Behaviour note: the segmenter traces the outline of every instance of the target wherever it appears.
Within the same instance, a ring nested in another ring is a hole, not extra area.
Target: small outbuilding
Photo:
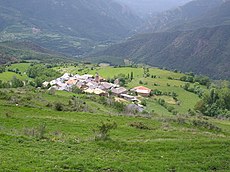
[[[142,97],[146,97],[150,96],[151,92],[151,89],[148,88],[143,86],[139,86],[137,87],[136,87],[130,90],[134,92],[135,92],[139,95],[144,96]]]
[[[127,89],[123,87],[118,87],[120,88],[112,88],[111,90],[112,94],[116,95],[117,96],[121,96],[119,95],[127,93]]]

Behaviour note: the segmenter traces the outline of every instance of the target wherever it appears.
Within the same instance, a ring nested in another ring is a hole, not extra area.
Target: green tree
[[[134,79],[133,72],[131,72],[130,79],[133,80]]]
[[[14,88],[23,87],[24,85],[23,81],[22,81],[14,76],[11,80],[11,84],[12,88]]]

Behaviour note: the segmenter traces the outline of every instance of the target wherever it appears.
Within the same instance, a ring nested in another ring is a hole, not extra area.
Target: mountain
[[[150,33],[137,35],[120,44],[110,46],[109,48],[92,55],[88,58],[98,62],[108,62],[114,64],[124,64],[124,59],[128,59],[136,63],[145,63],[153,66],[164,67],[181,70],[185,72],[193,72],[207,75],[215,79],[230,79],[230,31],[230,0],[194,0],[174,10],[167,11],[158,16],[148,26],[145,31]]]
[[[27,39],[43,46],[65,53],[73,55],[80,55],[93,49],[94,46],[100,42],[118,40],[132,33],[136,26],[140,23],[140,19],[129,10],[129,8],[112,0],[38,0],[25,0],[21,1],[9,0],[0,0],[0,41],[10,41],[19,39],[23,40]]]
[[[6,41],[8,42],[4,42],[0,43],[0,65],[3,64],[10,62],[17,62],[23,60],[38,60],[42,62],[48,63],[53,62],[66,62],[68,61],[71,62],[75,60],[71,58],[59,53],[57,53],[42,47],[31,42],[19,41],[10,42],[12,41]]]
[[[134,11],[141,17],[149,17],[149,15],[161,12],[168,10],[172,8],[175,8],[182,5],[192,0],[163,0],[165,1],[159,0],[123,0],[115,0],[117,1],[127,5],[128,6]]]
[[[195,0],[173,10],[169,10],[158,15],[153,16],[144,26],[143,29],[146,32],[159,32],[166,31],[187,30],[196,29],[204,27],[211,27],[224,24],[230,24],[230,1],[218,0]]]
[[[196,30],[186,31],[166,32],[147,34],[138,35],[129,39],[125,42],[120,44],[114,45],[105,50],[92,55],[90,59],[92,59],[96,62],[106,62],[114,64],[124,64],[124,59],[128,59],[136,63],[145,63],[153,66],[164,67],[172,69],[178,69],[185,72],[194,72],[198,74],[204,74],[216,79],[230,79],[230,31],[230,24],[225,26],[219,26],[211,28],[203,28]]]

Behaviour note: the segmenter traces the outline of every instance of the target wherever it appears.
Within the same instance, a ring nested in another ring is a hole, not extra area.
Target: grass
[[[29,79],[27,75],[24,74],[20,75],[13,72],[3,72],[5,73],[0,73],[0,80],[5,81],[9,81],[14,77],[15,77],[21,80],[25,80]]]
[[[141,79],[148,88],[160,90],[164,92],[176,92],[181,105],[174,105],[172,97],[168,96],[156,96],[146,99],[147,103],[146,110],[150,112],[154,112],[151,118],[137,117],[132,117],[128,116],[124,113],[118,113],[113,107],[105,106],[83,94],[76,94],[68,92],[58,91],[53,95],[48,94],[47,90],[38,90],[29,88],[11,89],[0,89],[11,97],[6,98],[0,98],[0,171],[101,171],[110,171],[114,172],[133,171],[164,171],[168,172],[181,171],[186,172],[195,171],[217,171],[224,172],[230,171],[230,122],[216,119],[196,116],[174,116],[163,107],[158,104],[155,98],[161,98],[181,113],[186,113],[188,109],[192,108],[200,98],[195,94],[185,91],[181,86],[184,82],[169,79],[167,77],[180,78],[183,74],[166,71],[155,68],[149,70],[150,75],[156,75],[156,78],[143,77],[143,68],[125,68],[97,67],[94,65],[80,65],[76,66],[58,67],[54,69],[59,70],[63,73],[67,72],[84,74],[85,73],[95,74],[97,72],[105,78],[112,77],[121,73],[127,74],[133,72],[134,74],[134,80],[126,85],[128,89],[138,85]],[[47,106],[48,103],[52,105],[56,102],[60,102],[68,107],[69,102],[74,96],[81,100],[86,106],[90,107],[88,112],[66,111],[57,112],[53,106]],[[94,129],[103,122],[109,121],[117,123],[117,128],[111,131],[109,140],[104,141],[94,141],[95,136]],[[221,129],[221,131],[211,130],[204,126],[195,126],[191,124],[193,120],[206,122]],[[26,64],[15,64],[12,68],[17,68],[21,71],[25,71],[27,67]],[[139,129],[129,124],[142,124],[150,129]],[[9,72],[2,73],[2,78],[9,79]],[[44,138],[37,137],[36,133],[44,132]],[[43,131],[41,130],[41,126],[45,126]]]
[[[17,64],[13,64],[9,67],[7,68],[10,69],[20,69],[18,70],[22,73],[26,72],[26,71],[30,65],[30,63],[15,63]]]
[[[18,107],[12,104],[4,105],[0,104],[0,144],[1,148],[0,165],[2,171],[176,171],[230,171],[229,161],[230,157],[229,152],[230,142],[230,125],[229,121],[221,121],[213,119],[208,119],[208,121],[222,128],[222,132],[217,132],[175,123],[165,120],[172,118],[177,118],[172,116],[155,116],[150,119],[108,115],[105,113],[58,112],[51,109],[31,108],[20,105]],[[101,121],[106,121],[108,120],[117,122],[118,128],[112,131],[110,135],[111,140],[103,141],[93,141],[94,134],[93,131]],[[47,126],[45,135],[46,139],[41,140],[25,134],[25,129],[39,128],[44,122]],[[143,130],[131,127],[129,125],[134,122],[140,122],[152,128],[152,130]],[[55,99],[68,97],[68,93],[62,92],[58,92],[56,96],[47,96],[51,99]]]
[[[21,73],[21,75],[13,72],[7,72],[9,71],[2,73],[0,73],[0,80],[5,81],[9,81],[14,77],[16,77],[21,80],[29,80],[29,78],[25,73],[26,71],[30,65],[30,63],[16,63],[18,64],[13,64],[9,67],[6,68],[6,70],[9,69],[13,70],[18,69]]]

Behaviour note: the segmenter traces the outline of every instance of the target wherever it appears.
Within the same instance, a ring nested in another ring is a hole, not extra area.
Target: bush
[[[111,122],[107,121],[109,122],[102,122],[100,126],[99,124],[97,127],[98,128],[94,130],[95,135],[95,139],[96,141],[101,140],[108,140],[109,138],[110,131],[113,129],[116,129],[117,128],[117,124],[115,122]]]
[[[15,77],[13,77],[11,81],[11,85],[13,89],[14,88],[23,87],[24,85],[23,81],[22,81],[19,79]]]
[[[141,102],[141,105],[146,106],[147,104],[146,100],[144,98]]]
[[[11,98],[12,97],[8,94],[7,93],[7,92],[0,91],[0,99],[6,100],[10,100]]]
[[[44,123],[40,124],[37,128],[25,128],[24,130],[24,134],[28,136],[35,137],[39,139],[46,139],[45,135],[47,131],[46,130],[46,124]]]
[[[125,105],[122,103],[118,102],[114,102],[113,105],[114,108],[118,110],[118,112],[123,112],[125,109]]]
[[[142,122],[132,122],[134,123],[130,123],[129,126],[139,129],[147,130],[151,130],[151,128],[146,125]]]
[[[76,94],[82,94],[84,92],[76,86],[72,86],[72,92]]]
[[[55,110],[59,111],[63,111],[64,109],[64,105],[61,103],[60,102],[56,102],[54,106],[55,108]]]
[[[205,121],[197,120],[193,120],[192,123],[193,126],[200,127],[206,129],[220,132],[221,130],[222,129],[212,124]]]

